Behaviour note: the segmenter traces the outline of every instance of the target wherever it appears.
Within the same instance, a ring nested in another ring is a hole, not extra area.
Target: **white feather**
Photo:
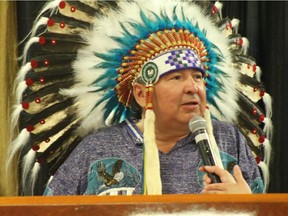
[[[265,164],[265,163],[261,161],[258,165],[260,167],[263,174],[264,186],[264,192],[267,191],[269,183],[270,176],[269,175],[269,170],[267,164]]]
[[[22,166],[22,185],[24,188],[26,183],[28,178],[29,174],[30,176],[31,167],[32,169],[34,162],[35,164],[36,152],[34,150],[30,149],[31,150],[27,153],[23,159]]]
[[[35,37],[36,35],[36,33],[39,28],[39,27],[44,26],[46,26],[48,21],[48,18],[46,17],[41,17],[36,23],[31,30],[31,37]],[[44,33],[43,31],[42,33]]]
[[[40,20],[39,19],[45,12],[50,11],[50,16],[51,16],[59,11],[59,3],[63,0],[52,0],[45,4],[44,8],[42,9],[36,18],[36,20]]]
[[[12,128],[16,128],[18,120],[19,120],[19,117],[23,109],[21,104],[17,104],[19,105],[15,105],[13,108],[13,111],[11,117],[11,126]]]
[[[262,98],[263,98],[263,101],[265,105],[265,109],[266,113],[265,116],[270,119],[271,119],[272,115],[272,100],[271,96],[267,93],[265,91],[265,93]]]
[[[259,82],[261,82],[261,78],[262,72],[261,68],[258,66],[256,66],[256,80]]]
[[[54,176],[53,175],[49,177],[51,178],[48,179],[47,185],[51,182]]]
[[[23,82],[19,82],[17,86],[16,93],[15,91],[16,97],[15,95],[16,99],[16,103],[18,104],[22,102],[22,100],[21,102],[23,96],[23,92],[27,89],[27,85],[25,81],[21,81]]]
[[[27,63],[21,67],[19,71],[15,80],[15,83],[18,83],[24,80],[27,73],[32,69],[31,64],[29,61],[28,63]]]
[[[216,0],[215,5],[219,12],[220,19],[223,19],[222,12],[223,4],[218,1],[217,2]]]
[[[17,137],[10,145],[8,151],[9,151],[8,155],[9,155],[7,162],[7,164],[11,164],[14,157],[22,148],[27,142],[30,136],[30,133],[25,129],[23,129]]]
[[[263,142],[264,148],[264,162],[269,165],[270,164],[271,154],[271,144],[269,140],[270,139],[265,139],[264,144]]]
[[[31,184],[30,182],[31,186],[31,190],[32,196],[33,194],[35,183],[37,179],[40,169],[40,163],[36,162],[35,162],[32,170],[31,177]]]
[[[32,37],[25,45],[24,49],[23,50],[23,56],[21,57],[23,60],[23,65],[25,61],[26,63],[26,60],[29,48],[35,43],[38,43],[39,41],[39,37]]]
[[[263,130],[267,138],[267,139],[272,140],[273,131],[273,127],[272,120],[269,118],[265,117],[264,120],[265,125],[264,126]]]
[[[242,45],[242,53],[245,55],[247,55],[249,46],[249,41],[246,37],[242,37],[243,44]]]
[[[234,30],[236,34],[238,33],[239,23],[240,25],[240,20],[235,18],[233,19],[232,19],[231,23]]]

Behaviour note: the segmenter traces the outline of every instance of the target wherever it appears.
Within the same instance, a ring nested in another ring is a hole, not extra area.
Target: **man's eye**
[[[174,76],[170,79],[177,80],[178,80],[182,77],[180,75],[176,75],[177,76]]]
[[[203,77],[201,73],[197,74],[194,74],[193,78],[196,80],[202,80],[203,78]]]

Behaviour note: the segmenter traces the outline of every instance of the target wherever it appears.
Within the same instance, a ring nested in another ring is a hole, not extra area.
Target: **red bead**
[[[253,90],[254,92],[258,91],[258,87],[254,87]]]
[[[260,92],[260,96],[263,97],[265,93],[265,90],[263,88]]]
[[[256,134],[257,133],[257,129],[255,128],[251,130],[252,135],[253,134]]]
[[[37,157],[36,162],[40,163],[44,163],[45,162],[45,158],[41,157],[39,158],[38,159]]]
[[[26,125],[26,130],[29,132],[33,131],[35,129],[33,125],[28,125],[27,127]]]
[[[41,83],[45,83],[45,78],[41,77],[40,76],[39,80]]]
[[[31,78],[27,78],[25,81],[27,86],[32,86],[34,82],[33,81]]]
[[[263,135],[261,135],[258,140],[260,142],[258,143],[263,143],[265,140],[265,136]]]
[[[30,64],[32,68],[37,68],[38,66],[38,62],[36,60],[32,60],[31,59]]]
[[[230,26],[229,26],[231,30],[233,27],[232,22],[230,22]]]
[[[253,66],[253,72],[256,72],[257,66],[255,63]]]
[[[47,24],[49,26],[53,26],[54,24],[54,20],[52,19],[48,19]]]
[[[258,157],[255,158],[257,163],[258,165],[262,160],[262,158]]]
[[[41,124],[45,124],[45,120],[43,119],[42,119],[38,122]]]
[[[32,150],[37,151],[40,149],[39,145],[34,145],[32,148]]]
[[[64,9],[66,6],[66,2],[65,1],[61,1],[59,4],[59,8]]]
[[[214,14],[218,12],[218,8],[214,5],[213,4],[212,14]]]
[[[43,45],[47,42],[46,41],[45,37],[41,36],[40,38],[39,36],[39,42],[42,46]]]
[[[46,143],[50,142],[50,139],[49,138],[45,140]]]
[[[64,28],[65,27],[65,23],[61,22],[60,24],[60,28]]]
[[[262,113],[259,117],[259,121],[262,122],[264,121],[265,117]]]
[[[247,64],[247,69],[250,69],[250,64]]]
[[[240,43],[241,47],[243,44],[243,40],[244,39],[240,38]]]
[[[51,45],[53,46],[57,44],[57,41],[54,39],[51,40]]]
[[[49,60],[45,59],[44,61],[44,65],[47,66],[49,65]]]
[[[71,12],[75,12],[76,10],[77,9],[73,6],[71,6],[70,10]]]
[[[40,103],[41,101],[41,99],[40,98],[36,98],[35,101],[36,103]]]
[[[22,108],[24,109],[28,109],[29,107],[29,103],[24,101],[23,103],[22,101]]]
[[[255,109],[256,108],[252,109],[252,113],[251,111],[252,115],[256,115],[257,114],[257,110]]]

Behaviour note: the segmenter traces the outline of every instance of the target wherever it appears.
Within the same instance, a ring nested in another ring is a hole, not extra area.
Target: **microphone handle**
[[[197,144],[199,150],[202,158],[204,162],[204,165],[211,166],[215,166],[216,164],[213,157],[208,141],[209,140],[200,140],[202,141],[198,141]],[[213,183],[221,183],[219,176],[214,173],[211,173],[207,172],[208,176],[209,176]]]

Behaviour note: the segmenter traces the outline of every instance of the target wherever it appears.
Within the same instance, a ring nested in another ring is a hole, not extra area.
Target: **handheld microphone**
[[[206,129],[207,128],[205,119],[199,116],[196,116],[190,120],[189,123],[189,128],[195,138],[196,143],[200,152],[203,162],[204,160],[204,165],[211,166],[212,166],[216,165],[215,158],[213,151],[211,150],[211,146],[208,135]],[[208,176],[209,176],[213,183],[221,183],[219,176],[213,173],[208,172]]]

